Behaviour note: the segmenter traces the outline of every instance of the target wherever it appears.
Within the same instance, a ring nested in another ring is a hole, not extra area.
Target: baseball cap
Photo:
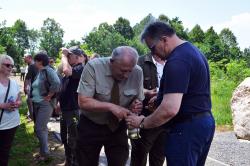
[[[85,54],[83,50],[81,50],[78,46],[75,46],[71,47],[68,49],[69,53],[74,54],[79,56],[83,56],[83,54]]]
[[[26,54],[25,53],[23,57],[25,58],[28,57],[32,57],[32,55],[27,53]]]

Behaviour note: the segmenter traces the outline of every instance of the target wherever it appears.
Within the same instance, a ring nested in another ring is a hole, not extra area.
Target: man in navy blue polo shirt
[[[199,166],[204,165],[213,138],[215,127],[214,119],[211,113],[210,79],[209,68],[206,58],[204,56],[195,46],[188,42],[181,40],[176,34],[173,28],[162,22],[157,21],[152,23],[147,26],[142,34],[141,39],[145,42],[152,53],[154,53],[163,59],[167,60],[164,68],[156,103],[157,108],[154,113],[147,117],[131,115],[126,119],[128,124],[135,127],[146,128],[152,128],[164,125],[168,133],[165,139],[165,154],[168,166],[176,165],[177,166],[183,165],[188,166]]]

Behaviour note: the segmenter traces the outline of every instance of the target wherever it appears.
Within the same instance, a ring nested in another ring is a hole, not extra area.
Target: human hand
[[[69,51],[67,48],[63,47],[60,49],[62,50],[62,54],[66,56],[68,55]]]
[[[1,104],[1,108],[8,111],[14,111],[15,110],[15,106],[13,102],[9,103],[11,102],[7,103],[3,103]]]
[[[58,102],[56,106],[55,111],[56,113],[60,113],[61,112],[60,103]]]
[[[132,113],[128,115],[125,120],[126,120],[127,124],[129,127],[130,128],[139,128],[140,124],[143,119],[144,118],[146,118],[142,115],[138,116],[138,115]]]
[[[147,106],[145,106],[145,108],[152,112],[156,109],[155,106],[155,102],[157,98],[157,96],[152,97],[149,101]]]
[[[145,97],[150,98],[151,98],[157,95],[157,88],[151,90],[145,89],[144,88],[144,93]]]
[[[43,96],[44,100],[49,102],[51,99],[52,95],[48,95],[44,97]]]
[[[142,101],[141,101],[138,99],[134,99],[129,108],[130,108],[131,112],[138,114],[142,111],[143,106]]]
[[[113,104],[111,104],[110,109],[111,112],[120,120],[121,120],[127,117],[127,115],[131,112],[129,110],[123,107]]]

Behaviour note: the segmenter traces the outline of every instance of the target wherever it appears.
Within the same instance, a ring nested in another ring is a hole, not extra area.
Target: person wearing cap
[[[84,53],[81,49],[75,46],[68,49],[64,48],[62,50],[62,63],[60,66],[59,75],[64,76],[61,78],[62,86],[61,91],[59,97],[59,103],[61,112],[60,125],[62,143],[64,144],[65,154],[66,159],[64,163],[58,165],[67,165],[74,166],[78,165],[76,159],[75,155],[76,137],[76,125],[78,121],[79,117],[79,113],[78,98],[77,89],[80,79],[84,65],[83,66],[84,60]]]
[[[24,92],[27,96],[27,100],[26,100],[28,108],[27,117],[31,120],[33,120],[33,106],[31,98],[31,94],[32,88],[31,86],[38,72],[38,70],[35,65],[31,54],[25,54],[24,57],[24,62],[28,65],[27,72],[25,76],[24,83]]]

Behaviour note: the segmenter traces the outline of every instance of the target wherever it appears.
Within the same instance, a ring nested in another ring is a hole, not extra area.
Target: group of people
[[[100,152],[103,146],[109,166],[125,166],[129,155],[128,133],[135,132],[136,136],[130,137],[132,147],[130,166],[145,166],[147,162],[147,156],[149,156],[149,166],[161,166],[166,158],[167,165],[173,166],[177,165],[204,166],[213,137],[215,125],[211,111],[210,78],[208,63],[203,54],[192,44],[179,38],[172,27],[160,21],[156,21],[149,24],[142,33],[141,40],[149,47],[150,53],[140,57],[135,49],[129,46],[120,46],[114,49],[110,57],[96,58],[87,62],[86,54],[79,47],[63,48],[61,63],[56,71],[50,67],[48,55],[43,51],[36,54],[33,61],[31,56],[26,58],[31,58],[24,84],[24,90],[27,95],[27,102],[30,114],[34,122],[35,132],[40,144],[40,151],[39,160],[44,160],[49,156],[47,124],[54,108],[61,111],[60,123],[62,140],[65,150],[65,161],[62,165],[71,166],[98,166]],[[11,57],[6,55],[0,57],[0,87],[3,94],[0,98],[3,117],[0,126],[0,165],[7,165],[9,151],[17,127],[20,123],[19,119],[18,108],[21,104],[18,86],[13,80],[9,81],[9,76],[14,63]],[[14,101],[10,103],[4,100],[4,93],[13,95]],[[9,92],[8,81],[13,87]]]

